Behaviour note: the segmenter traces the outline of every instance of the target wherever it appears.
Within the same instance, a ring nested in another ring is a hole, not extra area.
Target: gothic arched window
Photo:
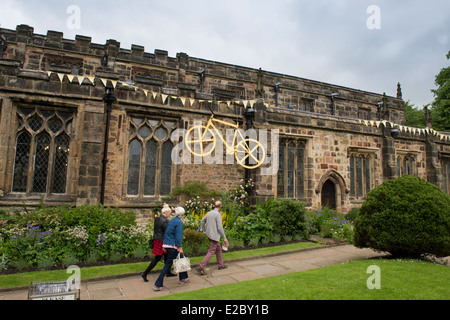
[[[12,191],[17,193],[64,194],[66,193],[70,146],[72,125],[74,114],[73,112],[48,108],[26,107],[19,107],[17,110],[17,117],[18,127],[16,141],[16,150],[14,164],[14,173]]]
[[[176,122],[168,120],[157,120],[150,118],[139,116],[132,116],[130,119],[130,138],[128,168],[127,193],[130,196],[134,196],[141,197],[166,195],[170,193],[172,188],[172,155],[173,144],[170,139],[171,131],[176,128]]]

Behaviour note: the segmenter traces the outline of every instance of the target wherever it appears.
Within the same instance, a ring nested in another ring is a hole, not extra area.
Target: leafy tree
[[[425,113],[423,109],[419,109],[415,108],[414,104],[411,104],[409,99],[405,104],[405,113],[406,125],[412,127],[421,128],[425,128]]]
[[[435,90],[430,90],[434,93],[435,99],[433,103],[432,102],[431,116],[433,124],[433,128],[437,130],[450,131],[450,66],[446,67],[447,68],[442,68],[440,72],[435,79],[435,84],[439,87]],[[450,50],[446,56],[450,60]]]

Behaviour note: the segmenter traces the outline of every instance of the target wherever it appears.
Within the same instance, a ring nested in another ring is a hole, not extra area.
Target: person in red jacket
[[[155,257],[151,262],[148,267],[141,275],[141,276],[145,282],[148,282],[147,276],[149,272],[153,269],[162,258],[164,255],[164,263],[167,259],[167,252],[163,249],[163,245],[164,235],[166,229],[169,221],[168,219],[172,212],[169,206],[166,203],[163,208],[159,217],[155,219],[154,228],[154,234],[153,238],[154,240],[154,244],[152,253]],[[166,277],[171,277],[176,275],[169,272]]]

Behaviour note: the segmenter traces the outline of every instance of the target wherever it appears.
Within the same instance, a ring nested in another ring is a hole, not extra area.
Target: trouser
[[[150,271],[156,266],[159,261],[161,261],[161,260],[163,256],[162,255],[158,255],[154,257],[154,258],[151,262],[147,268],[144,272],[144,276],[147,276]],[[168,260],[167,259],[167,254],[164,254],[164,261]]]
[[[159,287],[163,287],[163,282],[164,278],[166,275],[170,270],[173,264],[173,260],[177,258],[178,254],[178,250],[170,248],[166,248],[167,254],[167,256],[164,267],[155,283],[155,286]],[[182,272],[180,273],[179,274],[179,280],[183,280],[188,278],[188,273],[186,272]],[[180,256],[183,257],[183,255]]]
[[[202,270],[206,266],[213,255],[216,254],[218,266],[223,267],[224,266],[222,250],[221,246],[219,241],[216,241],[209,239],[210,243],[210,246],[206,255],[202,262],[201,262],[199,266]]]

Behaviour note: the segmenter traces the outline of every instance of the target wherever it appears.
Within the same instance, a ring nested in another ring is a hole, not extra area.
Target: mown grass
[[[70,275],[66,273],[66,269],[54,270],[28,272],[12,274],[0,275],[0,288],[7,288],[24,286],[28,286],[32,282],[44,282],[66,280]],[[142,272],[146,269],[151,259],[150,257],[148,262],[144,262],[87,267],[81,268],[81,278],[84,280],[100,277],[119,275]],[[234,251],[224,253],[224,261],[248,257],[261,256],[276,253],[309,248],[319,246],[319,244],[310,242],[300,242],[291,244],[255,249]],[[191,257],[191,264],[196,264],[200,263],[203,257]],[[161,270],[164,265],[160,262],[154,270]],[[211,259],[211,263],[217,261],[215,256]]]
[[[429,262],[414,260],[368,259],[354,261],[296,273],[237,283],[160,297],[154,299],[161,300],[448,300],[450,296],[450,267]],[[380,268],[381,289],[368,289],[367,282],[372,273],[367,273],[367,268],[373,264]]]

